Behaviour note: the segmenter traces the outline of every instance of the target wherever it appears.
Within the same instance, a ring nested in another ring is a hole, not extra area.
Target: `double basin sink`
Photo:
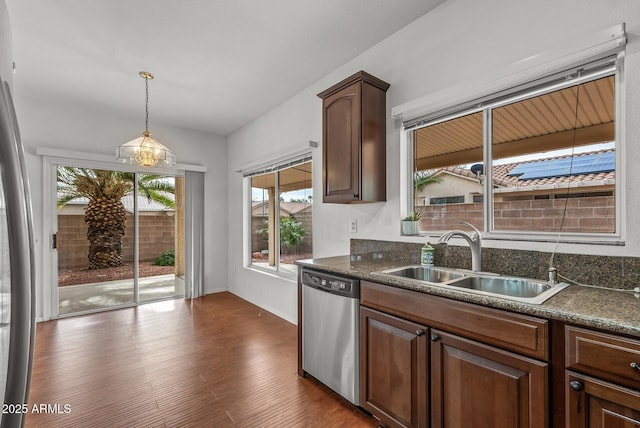
[[[565,283],[554,283],[525,278],[503,276],[491,274],[428,266],[414,265],[376,272],[384,276],[399,277],[415,283],[446,287],[460,291],[534,304],[539,305],[569,285]]]

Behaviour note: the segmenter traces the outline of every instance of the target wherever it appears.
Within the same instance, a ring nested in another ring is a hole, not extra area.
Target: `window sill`
[[[493,232],[481,235],[483,240],[492,241],[512,241],[531,242],[535,243],[542,242],[547,242],[569,244],[598,245],[624,246],[625,242],[620,236],[614,235],[605,236],[595,234],[573,235],[566,235],[558,237],[557,234],[542,233],[536,234],[522,234],[502,232]]]
[[[289,272],[277,271],[253,265],[249,265],[244,267],[245,269],[262,274],[275,278],[285,280],[297,284],[297,273]]]
[[[482,233],[481,237],[483,241],[501,241],[524,242],[539,243],[544,242],[570,244],[595,245],[618,246],[622,246],[626,245],[625,240],[617,235],[604,236],[595,234],[587,235],[565,235],[558,238],[558,234],[546,233],[536,233],[538,234],[525,233],[491,232],[489,233]],[[441,231],[422,231],[417,235],[400,235],[404,238],[427,238],[437,241],[447,230]]]

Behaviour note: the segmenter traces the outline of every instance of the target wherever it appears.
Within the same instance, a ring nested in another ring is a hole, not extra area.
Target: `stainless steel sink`
[[[414,282],[437,286],[454,288],[460,291],[534,304],[540,304],[568,286],[566,283],[552,283],[533,279],[495,275],[481,274],[459,270],[415,265],[381,271],[376,273],[386,276],[400,277]]]
[[[463,278],[467,275],[455,270],[432,267],[428,266],[416,265],[414,266],[410,266],[382,271],[379,273],[395,276],[433,283],[441,283]]]
[[[448,284],[451,286],[480,294],[491,295],[524,302],[540,304],[566,287],[569,284],[563,283],[554,284],[547,282],[523,278],[495,276],[469,276]]]

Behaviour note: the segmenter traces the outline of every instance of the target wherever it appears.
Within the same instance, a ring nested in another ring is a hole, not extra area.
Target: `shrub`
[[[303,240],[306,232],[302,223],[297,221],[292,217],[280,217],[280,240],[281,248],[290,248],[297,247]],[[268,231],[268,221],[264,221],[264,227],[257,231],[257,233],[262,235],[264,240],[268,241],[269,234]]]
[[[175,249],[171,249],[164,252],[159,256],[154,259],[154,265],[163,266],[175,266]]]

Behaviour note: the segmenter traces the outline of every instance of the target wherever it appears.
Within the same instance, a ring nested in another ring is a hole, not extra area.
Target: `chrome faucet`
[[[461,230],[452,230],[442,235],[438,241],[438,243],[447,243],[449,239],[455,236],[463,238],[468,242],[472,255],[472,271],[477,272],[481,271],[481,238],[479,230],[471,224],[460,219],[459,223],[464,224],[472,228],[473,232],[470,234]]]

